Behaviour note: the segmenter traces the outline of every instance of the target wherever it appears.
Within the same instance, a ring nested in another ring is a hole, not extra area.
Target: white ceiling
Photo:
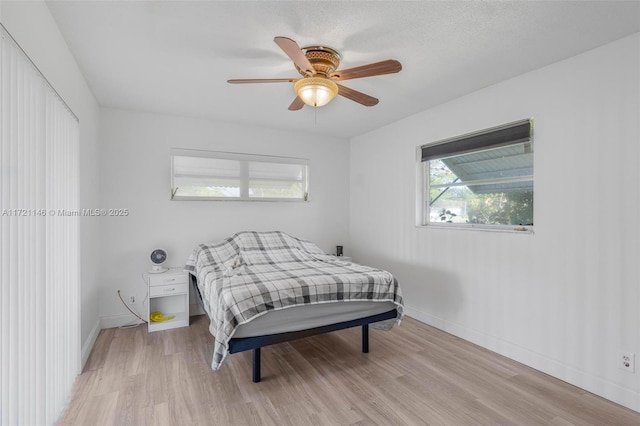
[[[498,2],[436,1],[407,2],[403,1],[344,1],[340,2],[226,1],[49,1],[49,8],[98,101],[102,106],[186,116],[191,116],[347,137],[358,135],[473,91],[602,45],[640,30],[640,3],[636,1],[502,1]],[[338,49],[343,54],[342,69],[391,58],[401,61],[404,70],[397,74],[345,81],[344,85],[381,99],[377,106],[367,108],[341,97],[318,109],[306,107],[296,113],[286,109],[295,97],[292,83],[232,85],[225,82],[231,78],[275,78],[299,76],[288,57],[273,41],[274,36],[289,36],[302,46],[320,44]]]

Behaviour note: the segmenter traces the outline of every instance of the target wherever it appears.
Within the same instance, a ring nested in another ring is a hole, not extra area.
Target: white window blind
[[[182,149],[173,148],[171,152],[171,192],[173,200],[268,200],[275,201],[308,200],[308,177],[309,159],[223,152]]]
[[[78,210],[78,123],[76,118],[2,26],[1,33],[0,58],[0,334],[0,424],[8,425],[52,424],[65,406],[80,365],[79,298],[79,217],[57,215],[59,209]]]

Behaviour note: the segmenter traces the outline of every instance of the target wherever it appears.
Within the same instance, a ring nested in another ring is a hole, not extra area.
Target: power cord
[[[145,323],[149,322],[144,319],[138,314],[132,310],[122,298],[120,290],[117,290],[117,292],[118,296],[123,304],[130,312],[144,323]],[[138,324],[134,324],[136,325],[131,324],[133,325],[123,326],[123,328],[125,328],[134,327],[140,325]]]
[[[148,300],[149,293],[148,292],[148,285],[147,287],[148,281],[148,274],[147,272],[143,272],[141,275],[143,281],[145,285],[145,288],[147,288],[147,293],[146,291],[145,297],[142,302],[143,307]]]

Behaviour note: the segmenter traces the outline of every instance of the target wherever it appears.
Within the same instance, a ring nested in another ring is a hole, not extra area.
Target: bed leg
[[[255,384],[256,383],[260,382],[261,378],[260,363],[261,358],[260,357],[260,348],[256,348],[252,350],[252,380]]]
[[[366,324],[362,326],[362,352],[364,353],[368,353],[369,351],[369,326],[370,325]]]

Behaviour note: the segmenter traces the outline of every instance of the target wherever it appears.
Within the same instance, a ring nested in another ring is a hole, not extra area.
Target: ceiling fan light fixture
[[[324,77],[306,77],[299,80],[294,84],[294,89],[298,97],[306,104],[313,107],[319,107],[328,104],[338,93],[338,86],[335,82]]]

